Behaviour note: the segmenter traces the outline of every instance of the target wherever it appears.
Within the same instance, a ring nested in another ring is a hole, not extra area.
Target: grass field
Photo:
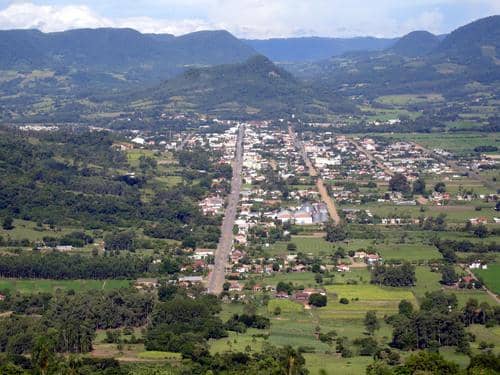
[[[328,304],[325,308],[319,309],[317,313],[320,318],[325,319],[333,319],[362,318],[366,312],[371,310],[379,312],[381,316],[385,314],[392,314],[397,312],[399,303],[403,299],[408,300],[417,306],[417,302],[412,292],[408,290],[395,288],[384,288],[370,284],[364,284],[362,285],[336,285],[326,286],[329,298]],[[338,301],[342,298],[347,298],[350,304],[342,304]]]
[[[295,313],[304,311],[304,307],[302,304],[296,303],[296,302],[284,299],[274,299],[269,301],[268,306],[267,308],[269,313],[272,314],[278,306],[280,308],[282,313]]]
[[[60,237],[70,232],[79,229],[77,228],[59,228],[51,229],[46,226],[41,227],[37,227],[36,223],[31,221],[20,220],[14,219],[14,229],[10,230],[5,230],[0,227],[0,235],[5,239],[10,238],[14,240],[20,240],[27,239],[31,241],[41,241],[45,236],[52,237]]]
[[[128,287],[132,281],[126,280],[44,280],[36,279],[32,280],[22,279],[0,279],[0,290],[5,290],[18,291],[25,294],[44,292],[55,292],[57,289],[66,290],[85,291],[90,290],[108,290]]]
[[[489,264],[487,270],[475,270],[475,274],[482,279],[489,289],[496,293],[496,294],[500,294],[500,264]]]
[[[324,254],[328,254],[332,253],[333,249],[333,244],[328,242],[322,237],[304,236],[292,236],[291,242],[297,245],[297,251],[309,254],[318,255]],[[288,253],[287,248],[287,242],[278,242],[270,246],[267,250],[273,255],[280,255]]]
[[[442,95],[437,93],[431,93],[429,94],[414,94],[390,95],[378,97],[375,101],[385,104],[399,106],[404,106],[414,104],[424,103],[429,102],[443,101],[444,99]]]

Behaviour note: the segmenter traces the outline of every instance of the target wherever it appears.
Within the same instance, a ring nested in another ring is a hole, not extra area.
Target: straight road
[[[351,143],[358,151],[359,152],[367,156],[369,160],[373,162],[389,176],[393,176],[394,172],[389,169],[388,167],[383,164],[381,160],[380,160],[376,157],[369,151],[361,147],[358,142],[357,142],[352,139],[348,139],[349,143]]]
[[[209,275],[207,289],[208,293],[219,295],[223,290],[223,286],[225,279],[225,271],[228,260],[233,244],[233,231],[242,183],[241,177],[243,161],[243,150],[244,126],[240,125],[238,133],[235,158],[233,162],[233,174],[231,182],[231,192],[229,194],[221,229],[221,234],[215,256],[214,268]]]
[[[298,138],[293,130],[291,126],[288,129],[289,135],[293,140],[295,147],[301,155],[301,156],[309,171],[310,177],[316,177],[316,184],[317,188],[322,200],[326,205],[330,216],[336,225],[340,224],[341,220],[334,202],[328,193],[327,189],[322,178],[318,176],[318,172],[310,160],[306,152],[303,144]]]

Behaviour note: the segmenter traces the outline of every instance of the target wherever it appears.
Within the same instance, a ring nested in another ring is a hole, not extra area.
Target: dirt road
[[[395,173],[392,171],[386,166],[376,157],[369,151],[361,147],[358,142],[355,141],[351,139],[347,139],[358,151],[359,152],[367,156],[370,161],[375,162],[378,167],[384,171],[387,175],[391,176]]]
[[[225,269],[228,262],[228,258],[232,248],[233,242],[233,227],[235,222],[238,204],[242,183],[241,177],[243,161],[243,150],[244,128],[241,124],[238,134],[235,158],[233,162],[233,174],[231,182],[231,192],[229,194],[221,229],[221,235],[215,255],[214,267],[209,276],[207,289],[209,293],[219,295],[222,291],[225,278]]]
[[[327,189],[321,177],[318,177],[318,173],[316,169],[310,160],[305,150],[303,143],[300,141],[291,127],[288,128],[290,137],[292,138],[295,146],[305,163],[311,177],[317,177],[316,184],[317,188],[322,200],[326,205],[330,216],[336,225],[340,224],[341,220],[334,202],[328,193]]]

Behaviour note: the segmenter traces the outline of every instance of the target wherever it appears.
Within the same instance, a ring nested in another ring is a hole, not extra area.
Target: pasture
[[[91,290],[109,290],[130,287],[131,280],[62,280],[28,279],[8,279],[2,278],[0,281],[0,290],[9,290],[13,292],[19,292],[25,294],[42,293],[40,292],[51,293],[60,290],[88,291]]]
[[[489,264],[487,270],[478,270],[474,271],[477,276],[481,278],[488,288],[496,294],[500,294],[500,264]]]

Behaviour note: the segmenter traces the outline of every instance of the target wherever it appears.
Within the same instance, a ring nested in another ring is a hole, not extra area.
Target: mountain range
[[[20,30],[0,31],[0,69],[32,70],[37,69],[97,71],[127,74],[127,79],[142,74],[154,78],[170,76],[180,73],[187,66],[202,66],[234,63],[243,61],[257,54],[255,50],[226,31],[201,31],[177,37],[166,34],[143,34],[131,29],[99,28],[101,29],[79,29],[53,33],[43,33],[37,30]]]
[[[105,103],[118,113],[124,108],[136,108],[135,103],[149,103],[147,107],[160,111],[191,110],[230,116],[247,115],[271,116],[291,112],[317,114],[356,110],[349,98],[358,94],[371,98],[386,94],[438,92],[448,95],[468,95],[479,91],[498,95],[500,78],[500,16],[491,16],[464,26],[445,36],[437,36],[425,31],[416,31],[397,39],[355,38],[350,39],[314,38],[275,39],[266,41],[240,40],[226,31],[197,32],[178,37],[166,34],[143,34],[130,29],[84,29],[45,34],[35,30],[0,31],[0,86],[1,102],[9,118],[32,113],[30,105],[56,112],[61,111],[71,118],[72,111],[90,114]],[[76,108],[71,101],[78,101]]]

